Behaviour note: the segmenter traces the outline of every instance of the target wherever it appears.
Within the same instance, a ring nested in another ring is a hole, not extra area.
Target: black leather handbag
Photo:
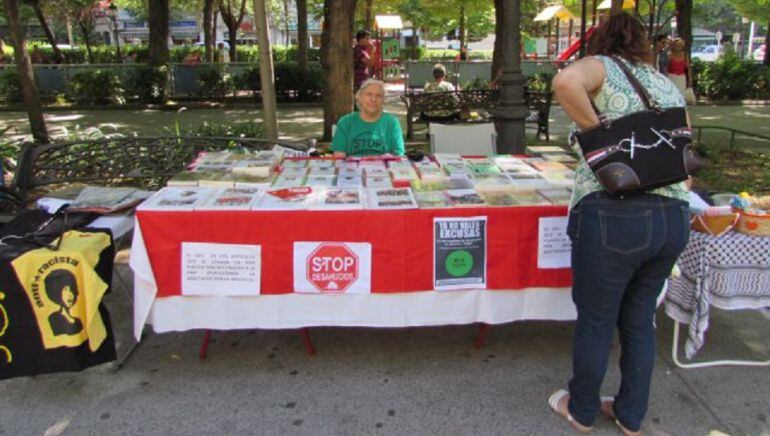
[[[625,74],[628,80],[645,105],[646,109],[611,120],[601,113],[591,100],[592,107],[601,120],[600,124],[575,135],[587,163],[600,183],[608,193],[615,195],[625,195],[639,193],[685,180],[703,166],[704,161],[693,149],[691,132],[684,107],[660,108],[623,62],[615,57],[610,57]]]

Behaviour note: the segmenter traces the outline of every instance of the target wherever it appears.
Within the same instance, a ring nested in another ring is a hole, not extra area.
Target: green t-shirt
[[[405,154],[404,142],[401,127],[398,119],[390,113],[383,113],[376,122],[367,122],[362,120],[358,112],[353,112],[342,117],[338,121],[335,134],[332,141],[331,150],[337,152],[343,152],[349,156],[358,156],[379,155],[388,153],[400,156]]]

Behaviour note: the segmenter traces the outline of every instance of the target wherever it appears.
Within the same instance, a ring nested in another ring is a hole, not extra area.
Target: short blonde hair
[[[362,92],[368,87],[374,85],[378,85],[382,90],[384,96],[385,92],[385,87],[384,82],[379,80],[370,78],[364,81],[356,92],[355,94],[355,98],[358,99]]]

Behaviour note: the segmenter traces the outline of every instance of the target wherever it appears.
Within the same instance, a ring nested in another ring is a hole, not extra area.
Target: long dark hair
[[[587,51],[588,55],[613,55],[621,57],[635,64],[647,63],[654,64],[654,56],[643,26],[636,18],[624,12],[612,16],[600,25],[589,39]]]

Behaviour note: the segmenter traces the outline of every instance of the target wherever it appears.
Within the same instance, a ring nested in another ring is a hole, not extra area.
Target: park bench
[[[152,138],[125,137],[117,138],[46,144],[26,144],[22,147],[12,185],[4,188],[0,197],[0,210],[5,221],[21,208],[25,208],[45,193],[77,183],[105,186],[129,186],[145,189],[154,190],[164,186],[167,180],[187,166],[199,152],[230,149],[267,150],[277,144],[298,151],[308,150],[305,144],[287,141],[274,141],[256,138],[192,137],[158,137]]]
[[[499,92],[495,90],[483,90],[474,89],[468,90],[441,92],[408,92],[400,96],[407,109],[407,138],[411,140],[414,138],[414,123],[427,123],[431,120],[425,117],[425,113],[438,112],[460,112],[461,120],[455,122],[488,122],[493,120],[492,112],[499,99]],[[536,126],[536,137],[544,136],[545,140],[549,142],[549,116],[552,98],[552,92],[533,92],[525,91],[525,103],[532,114],[526,119],[526,123]],[[463,119],[463,114],[467,115],[474,111],[477,116],[467,119]]]

